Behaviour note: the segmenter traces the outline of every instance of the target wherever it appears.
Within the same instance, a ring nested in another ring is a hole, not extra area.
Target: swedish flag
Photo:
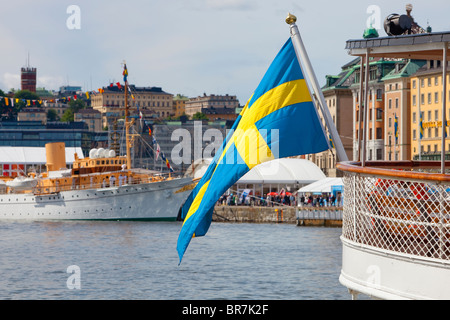
[[[420,139],[424,138],[423,137],[424,132],[423,125],[422,115],[420,115],[419,128]]]
[[[177,247],[180,262],[192,238],[205,235],[210,226],[214,206],[217,200],[241,177],[256,165],[268,161],[279,158],[320,152],[329,149],[329,143],[312,100],[291,40],[290,38],[284,45],[270,66],[259,85],[237,118],[231,130],[204,175],[188,198],[182,210],[183,225],[179,235]]]
[[[394,130],[395,140],[397,144],[398,142],[398,119],[395,113],[394,124]]]

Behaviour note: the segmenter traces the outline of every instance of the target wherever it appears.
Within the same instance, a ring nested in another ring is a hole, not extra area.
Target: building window
[[[423,106],[425,103],[424,94],[421,94],[420,100],[421,100],[420,102]]]
[[[376,128],[376,139],[382,139],[382,128]]]
[[[376,109],[377,113],[376,120],[382,120],[383,113],[381,109],[378,108]]]
[[[412,114],[412,119],[413,123],[416,123],[416,114],[414,111]]]
[[[382,98],[382,90],[381,89],[377,89],[377,100],[381,100]]]
[[[413,133],[413,140],[416,140],[416,131],[414,128]]]
[[[438,103],[439,101],[439,96],[438,92],[435,92],[434,96],[435,94],[435,103]]]
[[[382,149],[377,149],[376,152],[377,156],[377,160],[382,160]]]
[[[389,99],[388,104],[388,108],[391,109],[392,107],[392,101],[393,100]]]
[[[428,111],[428,121],[429,121],[433,120],[431,118],[431,111]]]
[[[413,106],[416,106],[416,95],[413,95],[412,98],[412,102]]]
[[[400,99],[396,98],[395,103],[395,108],[398,108],[399,104],[399,100]]]
[[[414,89],[416,88],[416,80],[413,80],[412,83],[413,90]]]
[[[435,110],[435,119],[437,122],[438,118],[438,110]]]
[[[431,97],[431,93],[428,93],[427,97],[428,95],[428,104],[431,104],[432,102]]]

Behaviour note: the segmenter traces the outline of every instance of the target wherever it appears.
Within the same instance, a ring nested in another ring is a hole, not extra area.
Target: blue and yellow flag
[[[127,81],[128,73],[126,64],[124,64],[123,77],[125,84]]]
[[[420,139],[424,138],[423,137],[424,131],[423,126],[422,115],[420,115],[419,128]]]
[[[398,143],[398,119],[395,113],[394,120],[394,134],[396,143]]]
[[[180,262],[192,238],[205,235],[209,228],[212,218],[213,209],[217,200],[237,181],[252,168],[261,163],[279,158],[320,152],[329,149],[329,143],[312,100],[291,40],[290,38],[282,48],[270,66],[256,90],[239,115],[221,147],[216,154],[204,175],[188,198],[182,210],[183,225],[179,235],[177,247]]]

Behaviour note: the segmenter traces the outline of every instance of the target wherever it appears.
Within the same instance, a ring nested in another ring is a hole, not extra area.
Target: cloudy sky
[[[127,1],[107,0],[39,0],[3,1],[0,22],[0,89],[7,91],[11,88],[20,89],[20,68],[26,65],[29,53],[30,65],[38,69],[38,87],[56,90],[65,84],[82,86],[83,90],[95,90],[112,82],[122,81],[122,62],[126,60],[129,71],[129,82],[141,86],[160,86],[167,92],[192,97],[204,94],[225,94],[236,95],[243,106],[255,89],[275,55],[289,36],[289,26],[283,21],[289,12],[295,14],[302,37],[319,81],[322,85],[326,74],[338,74],[341,66],[351,60],[345,49],[345,40],[361,38],[368,19],[378,14],[369,8],[378,7],[381,21],[390,13],[404,13],[405,4],[410,1],[375,1],[353,0],[332,1],[316,0],[312,1],[286,0],[133,0]],[[421,26],[426,27],[428,20],[434,31],[450,31],[450,22],[446,16],[450,10],[450,2],[446,0],[421,0],[412,3],[414,7],[412,14]],[[69,10],[71,5],[79,7],[79,13]],[[379,29],[380,36],[385,36],[384,30]]]

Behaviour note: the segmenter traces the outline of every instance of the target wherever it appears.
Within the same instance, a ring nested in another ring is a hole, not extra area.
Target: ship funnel
[[[61,169],[66,168],[65,149],[65,143],[63,142],[56,142],[54,143],[48,143],[45,145],[46,151],[47,171],[57,171]]]

